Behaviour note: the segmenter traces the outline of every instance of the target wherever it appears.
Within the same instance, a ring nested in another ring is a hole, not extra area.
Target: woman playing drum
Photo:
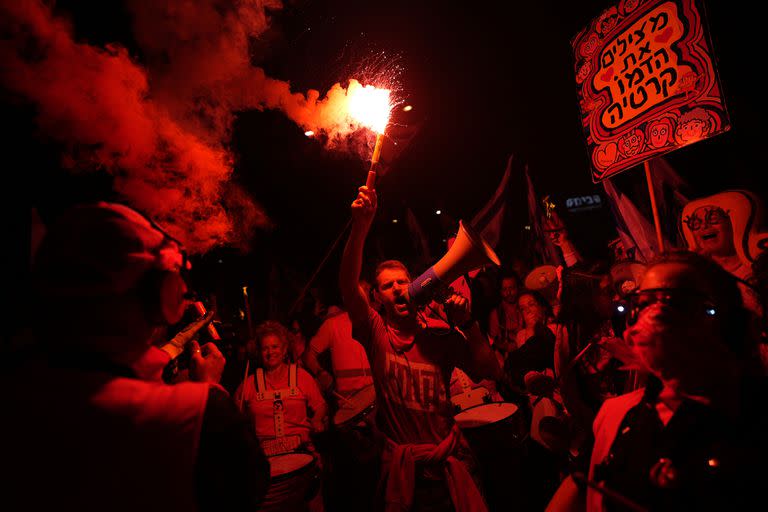
[[[310,439],[310,434],[324,430],[327,418],[327,407],[316,383],[309,373],[288,361],[288,351],[289,331],[278,322],[268,321],[257,327],[256,336],[262,366],[239,386],[235,397],[244,402],[244,411],[251,419],[258,437],[271,463],[272,483],[261,510],[322,510],[322,500],[319,493],[318,476],[319,459]]]

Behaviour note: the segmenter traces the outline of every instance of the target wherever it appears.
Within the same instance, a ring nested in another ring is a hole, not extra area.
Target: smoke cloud
[[[239,111],[254,109],[278,109],[302,128],[323,135],[331,147],[343,146],[346,137],[361,129],[345,112],[349,91],[361,85],[353,80],[346,88],[337,83],[321,98],[320,92],[293,93],[288,82],[270,78],[251,62],[250,43],[268,28],[270,13],[282,6],[278,1],[240,0],[235,2],[170,0],[133,0],[128,5],[133,18],[135,36],[143,54],[141,64],[120,45],[98,47],[74,40],[72,27],[40,0],[0,0],[0,80],[2,86],[35,105],[40,132],[69,148],[61,161],[74,171],[102,169],[114,176],[115,189],[131,204],[150,215],[186,244],[190,251],[199,253],[221,244],[245,245],[256,227],[270,224],[266,215],[232,179],[233,157],[228,150],[233,116]]]

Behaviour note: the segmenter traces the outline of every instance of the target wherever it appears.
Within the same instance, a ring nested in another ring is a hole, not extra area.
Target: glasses
[[[660,288],[637,291],[628,295],[626,309],[627,325],[634,325],[637,321],[641,312],[650,306],[660,303],[682,313],[692,313],[701,312],[708,316],[714,316],[716,312],[716,307],[713,301],[703,293],[694,290],[684,289],[674,289]]]
[[[188,255],[181,242],[176,238],[171,235],[161,226],[157,223],[148,215],[141,213],[154,229],[160,232],[163,236],[163,240],[155,250],[158,257],[162,257],[165,253],[170,255],[178,252],[178,257],[171,257],[174,262],[173,269],[178,271],[186,278],[192,266]]]
[[[727,212],[720,208],[713,208],[705,211],[703,220],[696,214],[687,217],[683,220],[691,231],[697,231],[707,226],[712,226],[721,224],[729,219],[728,212]]]

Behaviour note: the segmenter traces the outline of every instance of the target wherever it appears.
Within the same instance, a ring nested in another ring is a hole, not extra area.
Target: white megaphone
[[[459,229],[455,241],[448,251],[439,261],[410,283],[408,290],[410,300],[413,304],[422,305],[429,303],[439,291],[446,289],[457,278],[467,273],[489,264],[500,266],[500,260],[490,246],[471,226],[465,225],[460,220]]]

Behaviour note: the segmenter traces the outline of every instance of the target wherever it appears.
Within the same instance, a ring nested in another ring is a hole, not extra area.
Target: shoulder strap
[[[465,372],[460,369],[457,366],[454,371],[456,372],[457,379],[462,390],[462,392],[467,393],[471,391],[471,385],[468,377]]]
[[[257,368],[254,376],[256,385],[256,400],[265,400],[266,386],[265,377],[263,368]]]
[[[289,396],[294,396],[298,395],[297,375],[298,371],[298,367],[296,363],[289,365]]]

